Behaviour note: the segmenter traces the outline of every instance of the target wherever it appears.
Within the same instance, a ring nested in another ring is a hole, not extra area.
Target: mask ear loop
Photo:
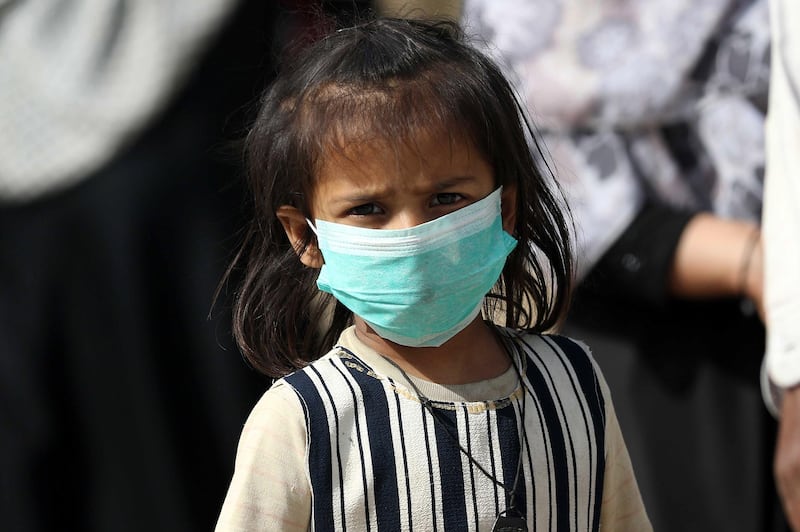
[[[305,220],[307,224],[314,234],[316,238],[317,242],[316,249],[316,253],[320,253],[318,245],[319,239],[319,235],[317,229],[313,223],[309,218],[305,218]]]
[[[305,220],[310,228],[314,234],[314,235],[318,237],[319,236],[317,230],[315,226],[309,218],[305,218]]]

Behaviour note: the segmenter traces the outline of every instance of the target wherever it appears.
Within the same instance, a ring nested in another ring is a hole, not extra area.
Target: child
[[[308,49],[267,91],[248,139],[247,155],[256,216],[237,262],[245,261],[245,275],[235,306],[234,329],[242,351],[256,368],[278,379],[253,410],[241,437],[233,478],[216,530],[650,530],[605,382],[584,347],[564,337],[540,334],[555,326],[566,309],[571,275],[569,232],[551,184],[539,170],[531,148],[538,149],[508,83],[489,60],[465,44],[453,24],[379,19],[333,33]],[[502,317],[508,329],[483,320],[480,310]]]

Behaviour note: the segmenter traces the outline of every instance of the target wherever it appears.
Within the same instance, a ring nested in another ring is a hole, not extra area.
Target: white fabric
[[[800,3],[795,0],[773,0],[771,5],[773,30],[772,71],[767,128],[767,158],[763,223],[762,229],[765,264],[765,303],[767,319],[767,343],[766,370],[770,381],[777,389],[765,388],[765,398],[773,413],[779,412],[780,390],[800,384]]]
[[[22,201],[65,187],[87,176],[109,160],[163,107],[193,65],[211,36],[221,27],[238,0],[24,0],[0,6],[0,137],[0,201]]]

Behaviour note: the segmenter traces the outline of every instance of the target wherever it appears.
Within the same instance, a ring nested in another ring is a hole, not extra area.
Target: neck
[[[395,363],[407,374],[441,384],[464,384],[485,380],[499,376],[510,367],[510,360],[502,344],[490,325],[484,322],[480,316],[454,337],[438,347],[411,347],[400,345],[382,338],[359,317],[355,316],[355,333],[360,341]]]

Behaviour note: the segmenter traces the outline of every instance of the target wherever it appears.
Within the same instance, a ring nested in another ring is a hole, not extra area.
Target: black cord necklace
[[[452,432],[450,426],[440,418],[436,408],[432,405],[433,401],[423,394],[407,373],[396,363],[388,357],[383,357],[400,372],[417,396],[417,398],[433,419],[435,423],[439,424],[464,456],[486,477],[505,492],[508,506],[498,514],[492,529],[493,532],[528,532],[527,523],[520,512],[515,507],[516,501],[515,497],[521,475],[523,450],[527,444],[527,437],[525,427],[525,409],[526,399],[522,375],[513,358],[506,348],[504,341],[500,338],[500,342],[507,354],[518,378],[518,388],[523,388],[522,396],[521,427],[519,454],[513,483],[510,493],[506,484],[500,481],[480,464],[460,443],[456,434]],[[508,515],[513,511],[516,515]]]

